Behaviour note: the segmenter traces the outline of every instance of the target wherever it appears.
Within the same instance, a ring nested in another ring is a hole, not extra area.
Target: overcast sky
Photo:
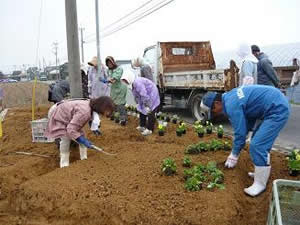
[[[254,0],[250,1],[234,0],[176,0],[141,20],[111,35],[101,39],[101,56],[102,60],[109,54],[117,59],[129,59],[141,55],[145,47],[153,45],[158,41],[211,41],[213,51],[219,51],[231,49],[235,49],[241,42],[254,43],[261,46],[275,44],[295,42],[300,42],[300,0]],[[52,43],[58,40],[58,55],[60,63],[67,62],[66,28],[65,19],[65,0],[0,0],[0,25],[1,29],[0,42],[0,70],[7,72],[23,65],[36,65],[40,61],[42,66],[43,58],[47,64],[55,65],[55,56],[52,51]],[[96,55],[95,29],[95,0],[77,0],[78,25],[85,27],[84,34],[86,42],[84,50],[86,62]],[[100,30],[150,0],[99,0],[100,20]],[[37,46],[39,19],[41,4],[42,4],[40,39],[38,51]],[[127,22],[126,18],[110,29],[114,29]],[[153,0],[147,7],[154,5],[164,0]],[[138,15],[137,13],[127,19]],[[107,28],[106,33],[111,31]]]

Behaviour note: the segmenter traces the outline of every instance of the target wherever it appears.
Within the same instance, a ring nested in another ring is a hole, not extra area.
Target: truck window
[[[193,55],[193,48],[191,47],[187,47],[185,48],[172,48],[172,54],[175,55],[183,55],[188,56]]]
[[[147,63],[152,64],[154,64],[155,60],[156,48],[151,48],[149,49],[144,52],[144,56],[143,57]]]

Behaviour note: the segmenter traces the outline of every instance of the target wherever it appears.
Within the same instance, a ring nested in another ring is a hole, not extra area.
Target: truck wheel
[[[202,111],[200,105],[201,105],[201,101],[203,96],[203,94],[199,93],[195,95],[194,95],[191,101],[191,109],[194,119],[201,121],[206,121],[208,118],[208,116],[206,112]]]

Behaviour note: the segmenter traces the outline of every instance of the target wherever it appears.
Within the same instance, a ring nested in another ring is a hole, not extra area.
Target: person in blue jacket
[[[214,114],[224,113],[228,116],[234,131],[234,139],[233,148],[225,163],[225,167],[230,168],[234,168],[237,164],[240,153],[245,144],[246,137],[248,133],[254,126],[256,121],[260,120],[259,125],[254,128],[253,135],[250,144],[250,156],[255,166],[254,177],[254,183],[249,187],[244,189],[245,193],[253,197],[258,195],[266,189],[266,185],[269,178],[271,169],[269,153],[275,140],[279,133],[286,123],[290,114],[290,110],[288,102],[284,95],[277,89],[271,86],[259,85],[250,85],[236,88],[227,93],[222,94],[214,92],[209,92],[204,95],[201,103],[202,107],[209,109]]]

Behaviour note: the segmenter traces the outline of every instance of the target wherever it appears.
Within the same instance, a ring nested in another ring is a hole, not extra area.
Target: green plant
[[[231,142],[225,141],[224,144],[224,149],[225,151],[229,151],[233,148],[232,147],[230,143]]]
[[[164,121],[165,120],[166,114],[165,113],[161,113],[159,117],[159,121],[160,120]]]
[[[222,138],[224,133],[224,130],[222,125],[219,125],[217,129],[217,134],[219,138]]]
[[[208,162],[206,166],[201,164],[195,165],[192,169],[188,169],[184,170],[185,188],[190,191],[196,191],[201,190],[204,185],[209,189],[220,188],[218,189],[223,189],[226,187],[223,185],[224,179],[224,175],[222,171],[217,168],[217,166],[216,162],[212,161]]]
[[[183,166],[186,167],[191,167],[192,162],[190,158],[186,156],[185,156],[183,160]]]
[[[172,121],[175,125],[179,119],[179,118],[176,114],[172,116]]]
[[[211,146],[209,147],[211,151],[213,151],[220,150],[224,148],[224,145],[222,141],[216,139],[212,139],[209,145]]]
[[[206,132],[207,134],[211,134],[213,129],[213,124],[211,122],[207,121],[206,122]]]
[[[180,129],[183,134],[187,133],[186,132],[186,128],[187,130],[186,124],[183,122],[180,123],[178,128]]]
[[[163,160],[162,167],[162,171],[165,175],[169,176],[175,174],[177,170],[177,167],[175,161],[171,158],[167,158]]]
[[[169,115],[167,114],[166,113],[165,120],[166,122],[170,122],[170,120],[171,120]]]
[[[300,153],[299,149],[296,149],[294,150],[289,154],[287,158],[288,160],[288,167],[290,175],[297,175],[300,171]]]
[[[118,123],[120,119],[120,113],[119,112],[115,112],[114,115],[114,119],[116,123]]]
[[[196,133],[200,134],[204,134],[205,131],[203,126],[201,124],[197,124],[197,126],[195,123],[194,128]]]
[[[190,177],[190,179],[189,177],[185,183],[185,189],[187,189],[189,191],[198,191],[202,189],[202,182],[196,177]]]
[[[185,153],[188,154],[198,154],[199,153],[198,149],[197,144],[192,144],[186,147],[188,148],[185,149]]]
[[[165,132],[166,128],[166,127],[161,124],[158,125],[158,130],[162,132]]]

